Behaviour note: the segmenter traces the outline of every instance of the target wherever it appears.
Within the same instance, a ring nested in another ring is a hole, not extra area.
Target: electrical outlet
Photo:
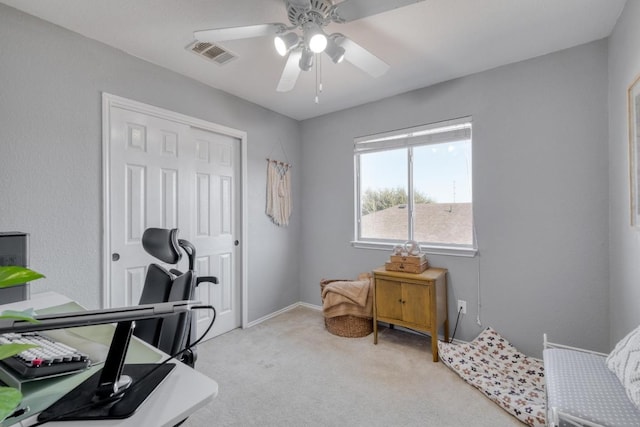
[[[467,305],[466,301],[462,300],[458,300],[457,303],[457,312],[461,312],[461,314],[466,314]]]

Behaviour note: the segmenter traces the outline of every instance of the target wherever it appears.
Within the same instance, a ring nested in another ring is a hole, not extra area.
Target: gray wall
[[[640,73],[640,29],[637,18],[640,14],[640,0],[629,0],[609,40],[609,158],[610,230],[610,320],[611,324],[610,339],[611,347],[625,335],[640,324],[640,229],[630,228],[629,169],[629,147],[627,105],[627,89]]]
[[[102,286],[102,222],[101,91],[110,93],[245,131],[248,135],[248,188],[249,250],[249,321],[254,320],[299,301],[297,247],[300,237],[301,222],[300,195],[301,148],[298,122],[141,60],[109,47],[0,4],[0,220],[0,231],[19,230],[31,233],[31,266],[45,274],[48,278],[32,283],[33,291],[55,290],[73,297],[89,307],[97,307],[101,304]],[[280,155],[279,139],[293,165],[293,215],[289,228],[281,229],[272,224],[264,214],[266,179],[266,158],[270,152]]]
[[[449,268],[449,313],[454,317],[456,299],[467,300],[467,315],[462,318],[455,337],[470,341],[483,327],[492,326],[526,354],[541,355],[543,331],[549,333],[554,340],[604,351],[608,349],[608,174],[607,149],[607,43],[606,39],[526,61],[513,64],[318,118],[302,122],[303,160],[303,218],[301,300],[320,305],[318,281],[323,277],[334,278],[350,277],[383,264],[389,252],[353,248],[353,141],[354,137],[469,115],[473,116],[474,211],[480,254],[474,258],[428,255],[431,265]],[[480,310],[481,327],[476,325],[479,280],[481,305]]]
[[[485,326],[493,326],[527,354],[540,355],[542,332],[549,332],[554,340],[604,351],[639,322],[640,232],[629,228],[626,105],[626,88],[640,70],[640,31],[631,20],[640,13],[639,0],[630,0],[611,38],[437,85],[300,123],[143,61],[0,4],[0,231],[17,230],[31,232],[31,265],[48,276],[32,285],[35,291],[55,290],[72,296],[91,308],[99,306],[102,292],[101,117],[100,93],[104,91],[248,132],[249,295],[249,320],[255,320],[298,301],[320,304],[319,279],[352,276],[384,263],[388,252],[353,248],[350,244],[353,234],[353,137],[468,115],[474,118],[474,208],[480,251],[474,258],[429,255],[432,265],[449,268],[449,311],[454,314],[456,298],[468,301],[468,314],[462,318],[456,337],[469,341]],[[266,156],[278,150],[279,139],[293,165],[294,209],[291,225],[285,229],[274,227],[264,214]]]

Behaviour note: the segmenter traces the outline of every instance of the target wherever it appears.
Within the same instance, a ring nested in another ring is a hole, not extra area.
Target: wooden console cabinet
[[[409,328],[430,333],[433,358],[434,363],[438,361],[438,348],[437,344],[439,327],[444,326],[444,339],[449,340],[449,329],[447,301],[446,269],[436,268],[430,268],[421,273],[417,274],[402,272],[386,271],[383,266],[373,271],[375,284],[374,289],[374,344],[377,344],[378,321]]]

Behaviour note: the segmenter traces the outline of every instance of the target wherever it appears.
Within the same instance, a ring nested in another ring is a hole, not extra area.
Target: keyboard
[[[88,356],[69,346],[36,332],[27,333],[9,333],[0,335],[0,344],[9,344],[13,343],[32,344],[39,347],[31,348],[11,357],[0,361],[0,365],[7,367],[25,379],[33,379],[83,370],[89,367],[91,362]]]

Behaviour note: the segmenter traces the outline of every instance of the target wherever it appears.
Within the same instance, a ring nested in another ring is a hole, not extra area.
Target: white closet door
[[[240,146],[238,139],[224,135],[192,128],[192,134],[196,149],[195,174],[195,196],[192,227],[192,242],[197,249],[197,258],[195,268],[200,276],[212,275],[217,277],[219,283],[215,285],[203,283],[198,287],[197,296],[199,300],[216,308],[217,318],[210,335],[214,336],[238,327],[241,323],[239,283],[240,271],[238,262],[240,223],[239,219],[240,201],[237,190],[239,172]],[[200,311],[198,318],[198,330],[203,331],[209,323],[210,312]]]
[[[195,268],[199,275],[213,275],[219,277],[220,285],[203,284],[196,294],[202,302],[213,305],[220,313],[210,337],[241,326],[240,279],[240,252],[235,244],[236,240],[240,240],[239,175],[240,144],[237,138],[193,128],[187,124],[112,106],[109,116],[109,231],[110,280],[107,306],[137,305],[144,281],[147,267],[151,262],[160,263],[145,252],[141,245],[142,234],[147,227],[179,228],[179,237],[195,244],[197,258]],[[198,316],[199,329],[206,327],[210,314],[202,311]],[[183,271],[188,268],[186,254],[177,268]]]

